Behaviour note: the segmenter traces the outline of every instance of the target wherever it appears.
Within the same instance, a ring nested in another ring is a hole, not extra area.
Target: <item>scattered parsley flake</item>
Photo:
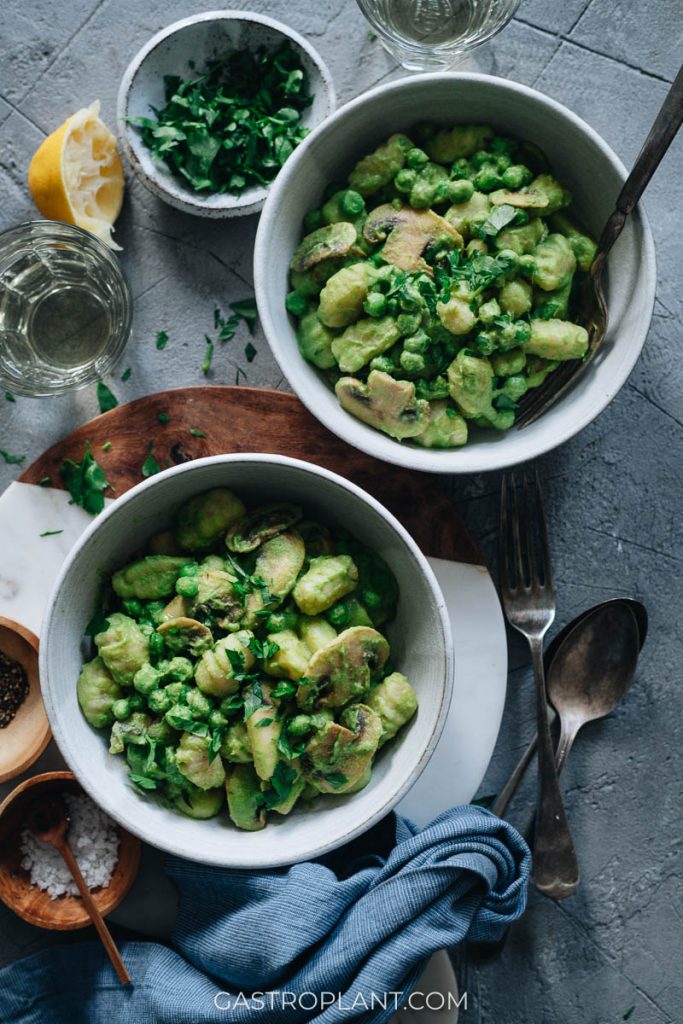
[[[126,382],[131,376],[132,372],[132,368],[128,367],[129,368],[126,368],[121,376],[121,380],[122,382]]]
[[[38,486],[42,487],[46,487],[51,485],[52,481],[52,477],[50,475],[46,475],[41,478],[38,483]]]
[[[245,347],[244,354],[248,362],[251,363],[257,354],[257,350],[254,345],[249,341]]]
[[[97,396],[100,413],[105,413],[119,405],[118,400],[106,384],[100,380],[97,383]]]
[[[201,438],[206,438],[208,434],[198,429],[194,428],[190,428],[189,433],[193,436]]]
[[[240,382],[240,374],[246,381],[247,377],[245,372],[239,365],[236,369],[235,381],[235,385],[238,386]]]
[[[244,700],[244,721],[246,722],[254,712],[264,705],[265,703],[261,686],[258,681],[254,681],[245,691]]]
[[[346,784],[348,781],[347,777],[342,773],[331,773],[325,775],[325,781],[334,788],[337,789]]]
[[[627,1021],[631,1018],[636,1008],[634,1003],[623,1015],[622,1020]]]
[[[265,717],[256,723],[256,728],[264,728],[269,725],[273,723],[274,719],[271,717]]]
[[[9,391],[5,391],[5,399],[9,402],[15,403],[16,401],[14,394]]]
[[[157,335],[155,345],[156,343],[156,349],[160,351],[164,349],[169,339],[168,333],[163,330],[160,330]]]
[[[168,414],[164,411],[160,411],[157,415],[157,419],[160,424],[165,425],[169,423],[170,418]]]
[[[104,472],[93,456],[89,441],[86,441],[84,456],[79,463],[71,459],[65,459],[60,469],[60,476],[71,496],[71,504],[78,505],[91,515],[96,515],[104,509],[104,491],[111,487]]]
[[[255,329],[257,318],[257,310],[255,298],[249,296],[248,298],[230,303],[230,307],[235,317],[246,322],[248,329],[252,335]]]
[[[518,210],[510,204],[502,204],[494,209],[488,218],[482,225],[480,230],[481,236],[495,236],[504,228],[514,221],[517,216]]]
[[[157,780],[141,774],[133,772],[129,772],[128,777],[131,782],[139,788],[146,790],[155,790],[160,786],[161,780]]]
[[[206,344],[206,349],[204,358],[201,369],[204,375],[208,375],[211,367],[214,349],[213,341],[205,334]]]
[[[106,441],[102,446],[102,451],[107,452],[111,449],[112,445],[112,441]]]
[[[369,32],[368,33],[368,39],[371,43],[376,41],[378,37],[376,33],[371,31]]]
[[[21,465],[26,459],[26,455],[15,455],[3,449],[0,449],[0,455],[4,460],[7,464],[16,465]]]
[[[141,467],[141,473],[144,478],[148,478],[159,473],[162,469],[155,457],[152,453],[153,449],[153,442],[149,441],[147,455]]]
[[[61,534],[65,531],[62,529],[58,529],[60,530],[45,531],[39,534],[40,537],[48,537]]]

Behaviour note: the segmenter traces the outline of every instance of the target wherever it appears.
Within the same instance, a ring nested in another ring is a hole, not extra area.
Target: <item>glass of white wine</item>
[[[359,6],[386,48],[407,70],[418,71],[442,70],[448,68],[460,54],[481,44],[505,27],[517,10],[520,0],[357,0]]]
[[[119,359],[130,333],[132,322],[132,299],[128,285],[116,258],[108,247],[92,234],[72,225],[48,220],[24,223],[0,234],[0,385],[14,393],[27,396],[47,396],[86,386],[105,375]]]

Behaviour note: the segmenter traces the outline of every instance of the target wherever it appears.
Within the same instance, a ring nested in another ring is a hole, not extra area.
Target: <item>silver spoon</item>
[[[547,683],[547,697],[559,716],[561,728],[560,739],[555,753],[557,772],[561,772],[578,732],[586,723],[605,717],[622,701],[633,679],[640,650],[640,631],[633,610],[624,602],[615,602],[599,607],[594,613],[582,619],[568,635],[554,657]]]
[[[584,724],[605,716],[617,707],[632,682],[639,654],[647,633],[647,611],[640,602],[621,598],[602,603],[584,613],[567,626],[554,640],[545,654],[550,660],[546,686],[548,695],[558,712],[562,728],[556,758],[558,773],[563,766],[576,736]],[[505,947],[510,931],[509,927],[497,943],[475,943],[468,947],[468,954],[474,962],[488,962],[497,958]],[[534,739],[502,792],[509,791],[505,803],[509,802],[515,787],[510,788],[513,780],[518,783],[534,751]],[[528,838],[533,834],[533,816],[524,834]],[[500,796],[492,809],[496,808],[500,802]]]
[[[638,638],[638,651],[643,648],[648,628],[648,618],[646,608],[641,602],[627,598],[615,598],[597,605],[583,612],[563,628],[552,640],[545,652],[545,664],[547,680],[547,688],[549,696],[555,658],[563,648],[568,637],[584,623],[586,619],[597,619],[600,623],[603,615],[610,609],[620,606],[630,610],[635,620]],[[537,744],[537,737],[535,734],[491,808],[492,812],[498,816],[502,816],[520,783],[535,752]],[[555,709],[549,707],[551,723],[556,718]],[[578,727],[576,731],[586,722],[593,719],[586,719]],[[624,622],[622,610],[619,621]],[[561,695],[558,702],[564,703]],[[566,660],[567,650],[562,656]],[[620,701],[620,696],[613,707]]]

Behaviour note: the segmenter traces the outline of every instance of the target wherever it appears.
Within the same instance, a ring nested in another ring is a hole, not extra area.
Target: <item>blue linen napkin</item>
[[[223,1021],[233,1024],[371,1024],[384,1024],[416,984],[425,960],[435,951],[468,940],[493,943],[525,909],[531,857],[523,838],[508,824],[479,807],[469,805],[444,812],[422,830],[393,814],[359,839],[321,860],[268,871],[227,871],[169,857],[166,869],[179,888],[180,905],[171,948],[152,942],[125,942],[120,949],[134,983],[121,987],[100,945],[91,943],[54,947],[0,970],[0,1020],[5,1024],[188,1024]]]

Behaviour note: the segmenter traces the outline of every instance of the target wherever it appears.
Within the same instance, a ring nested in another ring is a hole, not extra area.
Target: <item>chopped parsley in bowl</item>
[[[333,110],[336,101],[329,73],[314,49],[299,35],[275,20],[257,15],[226,13],[204,14],[177,22],[154,37],[132,61],[119,88],[118,123],[124,149],[136,176],[158,197],[183,211],[207,216],[222,217],[258,212],[263,204],[268,186],[304,136]]]

